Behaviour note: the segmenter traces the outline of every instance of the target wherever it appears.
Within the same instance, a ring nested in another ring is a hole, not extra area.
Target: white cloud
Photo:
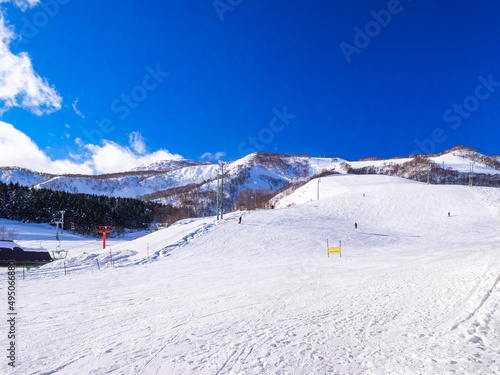
[[[141,134],[140,132],[131,132],[129,136],[129,142],[130,146],[133,150],[139,154],[144,154],[146,151],[146,147],[144,139]]]
[[[76,143],[79,147],[83,147],[84,145],[84,143],[81,138],[76,138],[75,141],[75,145]]]
[[[80,137],[74,140],[80,151],[76,154],[68,151],[68,155],[76,161],[66,159],[52,160],[25,134],[10,124],[0,121],[0,166],[14,166],[26,168],[37,171],[59,174],[73,174],[77,173],[84,174],[98,174],[128,171],[142,165],[148,165],[161,160],[183,160],[182,155],[172,154],[166,150],[159,150],[155,152],[139,154],[136,150],[123,146],[111,141],[104,141],[102,145],[84,144]]]
[[[214,160],[218,160],[222,158],[226,155],[225,152],[217,152],[214,154],[213,154],[209,152],[205,152],[201,157],[201,159]]]
[[[139,155],[128,147],[123,147],[112,141],[104,141],[103,146],[91,145],[86,145],[85,148],[91,152],[91,159],[95,170],[99,173],[110,173],[122,171],[127,171],[142,165],[148,165],[161,160],[183,160],[182,156],[172,154],[166,150],[161,150],[151,153],[151,154]]]
[[[22,9],[24,11],[29,8],[33,8],[35,6],[39,3],[40,3],[40,0],[0,0],[0,4],[10,2]]]
[[[78,165],[66,160],[61,160],[53,161],[24,133],[16,129],[11,125],[0,121],[0,160],[1,166],[16,166],[49,173],[92,173],[90,166],[84,163]]]
[[[20,107],[38,115],[46,114],[59,110],[61,106],[62,99],[54,87],[49,84],[46,79],[42,78],[34,71],[31,60],[27,53],[23,52],[15,56],[9,49],[10,42],[15,39],[15,35],[12,29],[7,23],[0,8],[0,115],[6,111],[13,107]],[[39,1],[35,0],[15,0],[14,3],[22,9],[35,6]],[[1,3],[6,1],[0,0]]]
[[[79,116],[84,119],[85,117],[80,110],[78,110],[76,106],[78,102],[79,99],[77,98],[72,104],[73,109],[75,113]]]

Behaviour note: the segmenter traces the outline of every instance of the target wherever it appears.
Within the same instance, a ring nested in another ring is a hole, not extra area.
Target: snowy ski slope
[[[18,365],[12,374],[427,374],[489,374],[500,373],[500,290],[499,215],[500,193],[498,189],[427,185],[402,179],[376,175],[336,175],[320,179],[320,201],[316,199],[318,183],[315,179],[281,201],[279,209],[243,213],[242,224],[238,224],[239,213],[229,214],[218,224],[213,218],[191,220],[139,238],[110,243],[116,267],[110,268],[109,248],[103,251],[96,240],[67,236],[60,246],[71,248],[65,277],[62,261],[29,272],[25,281],[18,271]],[[33,247],[41,230],[37,226],[1,221],[0,225],[19,226],[19,245]],[[342,240],[342,257],[326,254],[326,239],[333,246]],[[5,271],[0,284],[2,300],[6,301]],[[1,369],[8,370],[5,359]],[[3,333],[7,323],[0,323]]]

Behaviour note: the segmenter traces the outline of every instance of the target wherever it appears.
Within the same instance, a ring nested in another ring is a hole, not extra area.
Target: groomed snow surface
[[[433,186],[385,176],[337,175],[320,179],[320,201],[316,200],[318,183],[315,179],[281,201],[279,209],[243,213],[242,224],[238,224],[239,213],[228,215],[218,224],[213,218],[190,220],[143,237],[109,241],[107,250],[99,250],[99,241],[64,233],[60,247],[70,249],[65,277],[63,260],[28,272],[25,281],[18,270],[17,291],[17,367],[10,371],[4,355],[1,363],[2,373],[33,374],[490,374],[500,373],[500,230],[499,215],[500,193],[498,189],[457,186]],[[29,249],[37,247],[38,238],[54,233],[45,226],[15,223],[4,220],[0,224],[18,228],[18,244]],[[342,256],[327,256],[326,239],[334,247],[342,240]],[[6,318],[6,271],[2,271],[1,305]],[[1,319],[2,347],[7,350],[7,319]],[[58,243],[47,238],[41,247],[54,248]],[[112,252],[115,267],[110,267],[109,246]]]

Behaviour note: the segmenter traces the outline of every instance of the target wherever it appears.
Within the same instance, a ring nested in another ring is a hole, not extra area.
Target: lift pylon
[[[106,243],[106,234],[112,232],[111,227],[112,226],[99,226],[99,228],[98,233],[102,233],[103,235],[103,249],[105,249]]]

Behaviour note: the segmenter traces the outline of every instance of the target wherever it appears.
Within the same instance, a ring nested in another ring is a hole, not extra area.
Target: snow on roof
[[[14,250],[14,248],[21,248],[19,245],[12,241],[0,240],[0,248],[5,248],[9,249]]]

